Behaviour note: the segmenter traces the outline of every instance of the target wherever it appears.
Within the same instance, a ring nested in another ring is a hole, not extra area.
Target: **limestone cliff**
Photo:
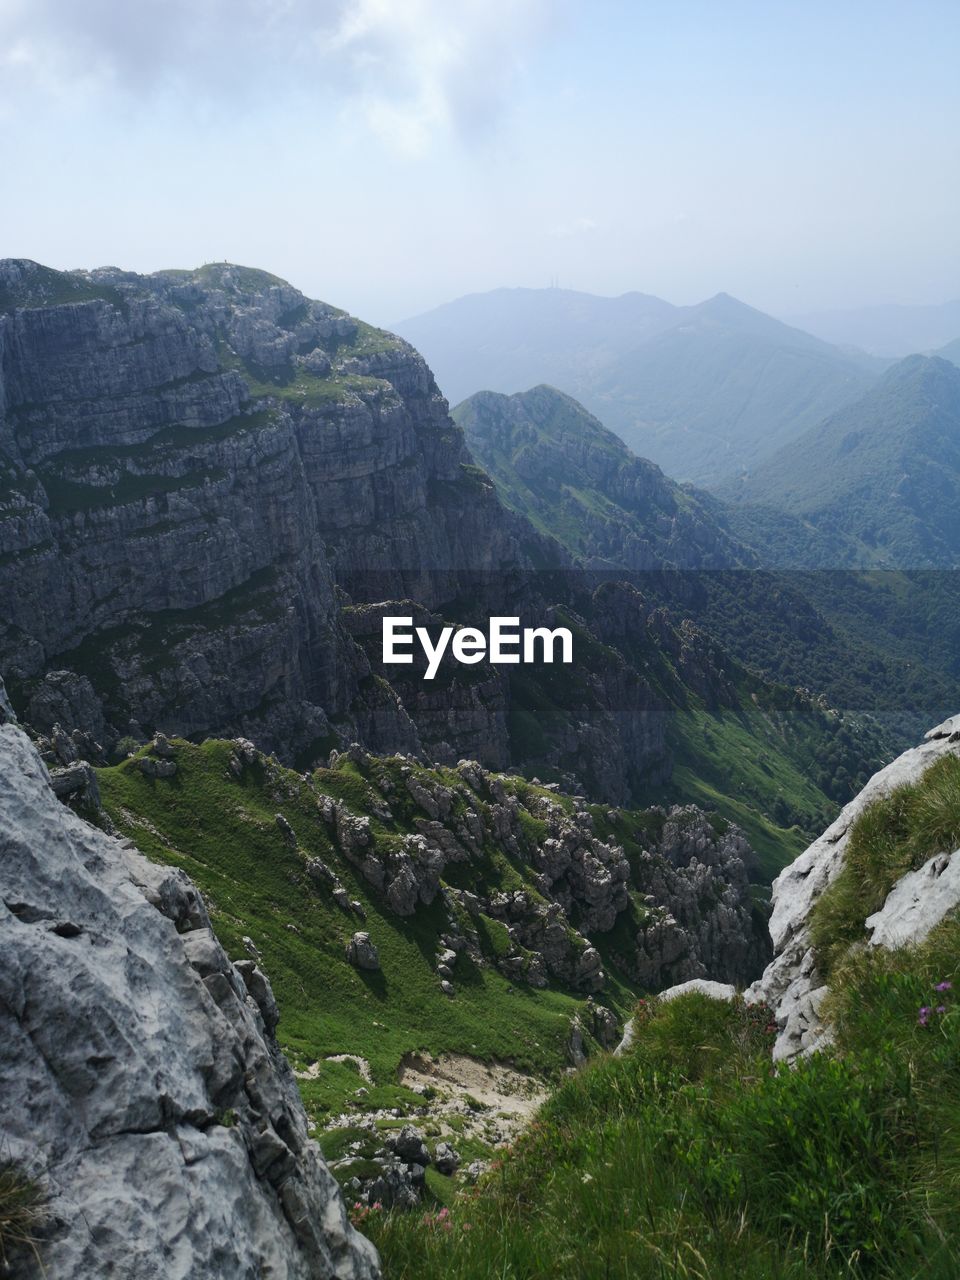
[[[45,767],[24,732],[8,721],[0,728],[0,1152],[39,1184],[44,1202],[38,1253],[11,1257],[16,1276],[74,1280],[111,1275],[120,1280],[202,1280],[214,1276],[295,1280],[373,1280],[379,1273],[376,1252],[349,1224],[340,1193],[308,1132],[295,1080],[272,1035],[278,1015],[267,978],[251,961],[231,964],[214,937],[199,893],[182,873],[150,864],[128,843],[108,837],[60,805],[50,787]],[[0,684],[0,722],[10,719]]]
[[[459,570],[490,571],[525,563],[512,522],[471,463],[427,367],[408,345],[304,295],[268,274],[225,265],[142,277],[112,269],[56,274],[29,262],[6,261],[0,272],[0,668],[25,695],[32,723],[48,729],[55,720],[112,736],[158,725],[186,735],[233,727],[287,753],[335,736],[331,721],[388,749],[416,746],[416,731],[390,692],[368,679],[367,663],[338,622],[338,586],[360,599],[415,597],[428,606],[456,594]],[[67,670],[78,678],[42,681],[50,670]]]

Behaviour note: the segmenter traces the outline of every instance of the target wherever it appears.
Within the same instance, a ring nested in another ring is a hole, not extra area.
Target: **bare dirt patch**
[[[437,1094],[430,1104],[431,1114],[442,1122],[444,1114],[475,1118],[477,1129],[489,1129],[493,1120],[497,1134],[496,1142],[509,1142],[526,1126],[548,1094],[544,1082],[504,1065],[482,1062],[465,1055],[445,1054],[435,1058],[411,1053],[403,1059],[398,1072],[398,1083],[419,1092],[429,1089]]]

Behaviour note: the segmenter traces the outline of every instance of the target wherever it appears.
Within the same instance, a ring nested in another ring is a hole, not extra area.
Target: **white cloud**
[[[436,136],[452,133],[467,137],[488,127],[498,117],[522,64],[523,51],[543,32],[546,19],[564,0],[137,0],[0,0],[0,95],[28,109],[30,93],[60,96],[120,92],[142,99],[167,90],[192,98],[225,101],[232,105],[294,91],[319,96],[332,94],[385,142],[408,152],[424,151]]]
[[[549,7],[545,0],[454,0],[355,0],[346,7],[328,47],[351,59],[368,125],[388,141],[409,151],[424,150],[435,133],[453,130],[466,135],[485,129],[497,116],[521,64],[521,51],[540,28]]]

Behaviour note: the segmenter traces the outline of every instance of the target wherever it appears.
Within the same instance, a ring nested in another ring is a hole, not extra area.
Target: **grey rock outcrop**
[[[888,949],[923,941],[940,922],[960,904],[960,851],[934,855],[921,867],[903,876],[889,893],[881,910],[868,917],[865,924],[871,935],[870,944]]]
[[[754,854],[737,827],[714,823],[696,807],[648,810],[644,827],[633,836],[643,846],[633,868],[619,843],[597,836],[591,811],[580,796],[570,804],[544,787],[516,793],[503,778],[466,759],[457,763],[458,782],[448,783],[406,761],[399,765],[405,796],[395,795],[376,758],[354,744],[349,757],[370,784],[369,804],[389,823],[395,805],[417,805],[411,821],[419,833],[378,846],[369,818],[355,816],[342,802],[326,796],[319,801],[321,815],[344,855],[383,896],[392,913],[407,917],[435,900],[448,866],[483,859],[485,849],[496,847],[529,865],[536,875],[525,888],[479,893],[447,887],[442,892],[452,915],[477,922],[447,934],[435,965],[442,992],[453,996],[458,951],[466,948],[477,962],[483,916],[507,930],[496,964],[508,978],[542,988],[552,978],[587,994],[600,992],[607,981],[600,954],[589,940],[612,930],[632,904],[638,905],[632,955],[620,949],[619,962],[643,985],[653,990],[688,978],[710,976],[744,983],[761,970],[770,953],[764,922],[752,908],[747,868]],[[614,1043],[616,1031],[602,1024],[589,1028],[603,1043]],[[324,878],[314,859],[311,878]]]
[[[391,1162],[381,1160],[379,1172],[363,1186],[358,1179],[358,1189],[361,1203],[373,1205],[378,1204],[385,1209],[397,1208],[403,1210],[414,1210],[420,1203],[419,1185],[408,1166],[399,1160]]]
[[[694,806],[674,807],[664,814],[660,833],[648,837],[634,873],[639,886],[647,894],[647,915],[638,934],[634,976],[652,991],[694,978],[711,978],[744,983],[761,970],[771,953],[765,926],[752,907],[747,868],[754,855],[742,831],[732,825],[715,826],[708,816]]]
[[[387,684],[370,678],[370,664],[341,622],[342,587],[357,601],[416,596],[427,606],[456,595],[458,574],[524,563],[514,528],[489,483],[476,484],[462,438],[424,362],[406,343],[302,294],[269,274],[217,263],[195,272],[140,276],[110,268],[88,273],[57,273],[26,261],[0,261],[0,661],[36,729],[81,729],[109,749],[124,735],[147,738],[157,726],[182,735],[243,733],[288,756],[336,735],[331,722],[382,750],[420,750],[419,732]]]
[[[458,1152],[447,1142],[439,1142],[435,1148],[434,1163],[436,1168],[441,1174],[452,1176],[461,1165],[461,1158]]]
[[[0,725],[16,723],[17,718],[7,695],[6,690],[1,680],[0,683]]]
[[[267,979],[252,961],[232,965],[215,939],[200,895],[182,873],[150,864],[135,849],[92,828],[55,798],[43,763],[26,735],[10,723],[0,726],[0,1071],[0,1149],[40,1177],[48,1197],[41,1255],[49,1277],[115,1276],[119,1280],[208,1280],[209,1276],[371,1280],[379,1274],[376,1250],[350,1227],[339,1191],[308,1131],[294,1077],[271,1034],[277,1014]],[[40,1274],[30,1258],[23,1258],[16,1275]]]
[[[346,949],[347,960],[357,968],[368,971],[375,971],[380,969],[380,962],[377,947],[372,943],[369,933],[362,930],[354,933]]]
[[[61,799],[76,799],[83,808],[93,811],[100,810],[100,797],[99,786],[95,770],[88,763],[79,761],[63,768],[51,770],[50,783],[55,794]]]
[[[820,1009],[827,991],[811,943],[808,920],[814,904],[841,870],[851,827],[866,807],[902,785],[916,782],[933,763],[947,754],[960,755],[960,715],[927,732],[923,744],[908,750],[874,776],[822,836],[781,873],[773,884],[773,910],[769,926],[776,954],[760,978],[749,989],[747,998],[765,1001],[775,1012],[778,1030],[774,1053],[778,1059],[789,1059],[816,1049],[829,1041],[829,1030],[820,1019]],[[910,936],[920,937],[937,901],[942,905],[952,900],[957,871],[952,866],[944,881],[945,867],[934,858],[925,867],[902,880],[874,921],[874,940],[879,943],[888,936],[906,940]],[[930,904],[921,910],[914,899],[921,885],[930,896]],[[908,936],[906,928],[917,932]]]
[[[399,1132],[387,1138],[385,1144],[388,1150],[393,1151],[405,1164],[417,1164],[424,1167],[432,1163],[432,1159],[421,1132],[414,1125],[408,1124],[402,1127]]]

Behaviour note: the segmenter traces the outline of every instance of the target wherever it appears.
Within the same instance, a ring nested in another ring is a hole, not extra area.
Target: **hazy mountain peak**
[[[674,477],[707,483],[751,465],[866,390],[877,374],[867,358],[842,352],[769,316],[724,292],[692,307],[677,307],[650,295],[633,292],[614,298],[550,289],[506,290],[463,298],[396,326],[399,332],[423,352],[451,403],[484,389],[511,394],[545,382],[574,397],[638,453],[655,461]]]
[[[711,297],[696,305],[693,309],[702,313],[707,312],[734,315],[743,314],[762,315],[763,313],[743,302],[725,291],[721,291]]]
[[[940,384],[950,387],[960,385],[960,370],[948,360],[937,355],[929,356],[914,353],[898,361],[884,373],[877,388],[878,392],[886,388],[901,387],[933,387]]]

